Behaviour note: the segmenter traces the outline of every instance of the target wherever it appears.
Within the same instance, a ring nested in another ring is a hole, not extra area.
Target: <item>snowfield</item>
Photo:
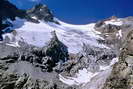
[[[45,46],[50,40],[52,36],[51,33],[52,31],[56,31],[56,33],[60,41],[64,43],[68,48],[68,51],[71,53],[78,53],[82,48],[83,43],[89,44],[93,46],[100,47],[107,47],[101,44],[98,44],[96,40],[99,39],[103,39],[103,38],[99,36],[100,32],[95,31],[94,27],[95,25],[95,23],[84,25],[75,25],[67,24],[63,22],[59,21],[60,25],[50,22],[48,23],[41,21],[38,24],[29,22],[23,19],[21,19],[17,18],[16,21],[13,22],[14,26],[13,28],[16,32],[17,33],[16,35],[8,33],[4,35],[4,39],[7,35],[10,39],[11,44],[13,42],[23,41],[36,46],[41,47]],[[18,43],[17,46],[19,45]]]

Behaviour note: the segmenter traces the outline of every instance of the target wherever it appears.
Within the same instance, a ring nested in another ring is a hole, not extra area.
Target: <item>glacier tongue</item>
[[[64,77],[61,75],[59,75],[59,79],[66,84],[71,85],[79,85],[83,84],[83,88],[88,82],[90,86],[86,88],[89,89],[101,89],[97,87],[99,86],[103,86],[102,85],[106,79],[109,75],[112,69],[112,65],[114,65],[117,61],[118,63],[118,58],[113,58],[115,59],[111,59],[113,60],[111,61],[109,66],[100,66],[100,71],[98,72],[93,73],[88,71],[86,70],[88,69],[83,68],[85,69],[79,70],[79,72],[74,76],[76,77]],[[97,78],[99,80],[94,80]],[[96,81],[97,84],[95,84]],[[103,77],[104,76],[106,77]]]

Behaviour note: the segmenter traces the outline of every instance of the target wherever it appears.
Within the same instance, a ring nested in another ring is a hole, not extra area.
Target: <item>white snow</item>
[[[71,85],[78,85],[83,84],[84,85],[89,82],[94,78],[97,76],[102,75],[104,75],[104,73],[108,74],[107,73],[109,74],[110,73],[110,69],[112,69],[112,65],[114,65],[117,61],[118,63],[118,58],[113,58],[112,61],[111,61],[109,66],[100,66],[100,71],[95,73],[94,73],[87,71],[88,70],[84,68],[83,70],[79,70],[78,74],[77,72],[75,76],[76,77],[64,77],[61,75],[59,75],[59,77],[60,81],[61,81],[66,84]],[[106,76],[105,78],[99,78],[98,81],[103,80],[105,80]],[[94,88],[90,88],[88,89],[92,89]],[[109,72],[106,72],[107,70]],[[104,70],[105,72],[103,72]]]
[[[37,20],[37,17],[33,16],[32,18],[36,20]]]
[[[104,39],[97,35],[101,33],[96,31],[95,31],[94,27],[95,23],[84,25],[74,25],[68,24],[58,20],[61,25],[60,25],[53,23],[46,23],[41,21],[38,24],[26,21],[27,20],[17,18],[13,23],[15,27],[12,28],[15,29],[17,33],[15,37],[13,34],[7,34],[3,35],[4,37],[7,36],[9,37],[12,42],[13,38],[15,38],[17,42],[18,41],[23,41],[36,46],[41,47],[46,45],[49,40],[50,42],[51,36],[52,38],[51,33],[52,31],[56,31],[58,37],[60,41],[64,43],[68,48],[68,51],[71,53],[78,53],[82,48],[83,43],[85,43],[89,44],[93,46],[102,47],[106,47],[105,45],[99,44],[97,43],[96,39]]]
[[[114,58],[110,63],[110,65],[102,68],[101,70],[103,71],[100,72],[94,77],[93,78],[91,81],[92,82],[88,82],[84,87],[83,85],[82,89],[102,89],[104,85],[104,84],[106,81],[106,80],[110,75],[113,68],[113,66],[117,61],[118,63],[118,58]]]
[[[113,58],[110,63],[110,65],[106,66],[100,66],[100,70],[107,70],[108,69],[117,62],[118,62],[118,58]]]
[[[117,34],[116,32],[116,35],[119,39],[122,38],[122,30],[119,30]]]
[[[121,19],[111,19],[113,20],[105,21],[105,24],[110,24],[120,26],[123,24],[123,20],[122,22]]]
[[[113,58],[110,64],[110,66],[111,66],[118,62],[118,58]]]
[[[5,44],[13,47],[19,47],[21,46],[17,43],[19,42],[9,42],[11,43],[7,43]]]
[[[91,79],[91,82],[89,82],[83,86],[82,87],[81,89],[102,89],[103,86],[106,81],[106,80],[109,76],[111,74],[112,68],[109,69],[101,72]]]
[[[122,37],[122,30],[118,30],[120,31],[118,32],[120,37]]]
[[[88,72],[87,69],[84,68],[83,70],[79,70],[79,74],[78,72],[75,77],[66,77],[66,78],[61,75],[59,75],[59,79],[64,83],[70,85],[74,85],[87,84],[85,83],[90,82],[91,78],[92,78],[98,74],[99,73],[96,73]]]

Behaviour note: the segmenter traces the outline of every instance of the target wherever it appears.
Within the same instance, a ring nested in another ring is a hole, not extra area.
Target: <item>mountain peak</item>
[[[45,5],[40,3],[36,5],[31,9],[27,10],[27,14],[31,17],[34,17],[39,20],[43,20],[49,22],[47,21],[54,22],[54,17],[52,13],[48,7]]]

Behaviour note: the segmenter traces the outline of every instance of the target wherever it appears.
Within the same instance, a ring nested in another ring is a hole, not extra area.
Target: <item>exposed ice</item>
[[[112,61],[111,61],[109,66],[100,66],[100,71],[95,73],[94,73],[87,71],[88,70],[84,68],[83,70],[79,70],[78,74],[77,72],[75,76],[76,77],[64,77],[61,75],[59,75],[59,79],[64,83],[70,85],[78,85],[83,84],[84,85],[89,82],[94,78],[95,80],[95,77],[101,75],[105,75],[102,73],[105,73],[109,75],[106,76],[110,75],[108,74],[109,72],[110,74],[110,69],[112,69],[112,65],[114,65],[117,61],[118,63],[118,58],[113,58]],[[105,80],[104,78],[99,78],[98,81],[100,81],[100,79]],[[93,88],[88,88],[91,89]],[[108,73],[106,72],[108,71]]]

